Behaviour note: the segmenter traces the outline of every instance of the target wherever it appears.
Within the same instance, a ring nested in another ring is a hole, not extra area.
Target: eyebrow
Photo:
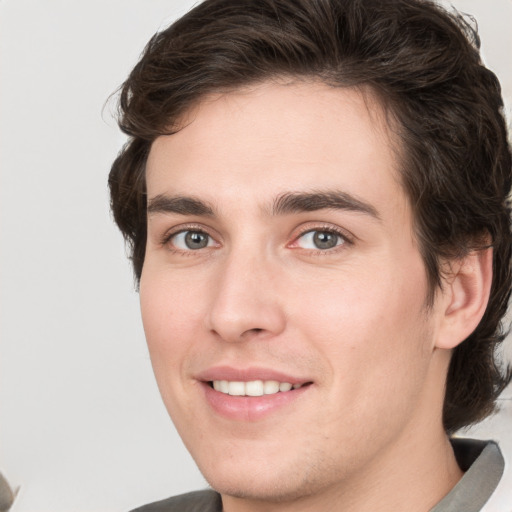
[[[274,202],[271,210],[273,215],[307,212],[328,209],[345,210],[368,215],[380,221],[380,215],[374,206],[343,191],[327,190],[329,191],[315,191],[310,193],[294,192],[286,193],[279,196]]]
[[[184,215],[212,216],[214,215],[214,211],[211,205],[201,200],[192,197],[180,196],[168,196],[164,194],[160,194],[149,200],[147,208],[148,214],[165,213],[172,213]]]
[[[288,192],[280,195],[274,200],[269,213],[274,216],[305,212],[310,212],[325,209],[345,210],[368,215],[380,221],[380,215],[374,206],[343,191],[327,190],[329,191],[299,192]],[[169,196],[165,194],[160,194],[149,200],[147,210],[148,214],[171,213],[182,215],[215,216],[215,210],[209,203],[197,198],[186,196]]]

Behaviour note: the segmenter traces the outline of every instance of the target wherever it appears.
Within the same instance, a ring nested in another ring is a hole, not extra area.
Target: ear
[[[444,279],[444,287],[440,298],[443,315],[435,347],[443,349],[452,349],[462,342],[475,330],[483,316],[488,303],[492,279],[493,252],[491,248],[471,252],[462,259],[451,262],[449,275]]]

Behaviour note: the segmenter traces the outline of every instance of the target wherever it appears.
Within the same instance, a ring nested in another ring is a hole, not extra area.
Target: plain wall
[[[0,163],[1,279],[0,414],[0,470],[21,490],[12,512],[70,512],[125,511],[143,503],[206,485],[178,437],[159,398],[143,336],[137,297],[121,237],[110,219],[106,181],[110,165],[124,140],[112,118],[113,102],[103,106],[110,94],[122,83],[150,36],[193,6],[192,0],[91,0],[84,2],[64,0],[0,0]],[[512,94],[512,72],[509,61],[512,48],[512,2],[508,0],[460,0],[454,5],[476,16],[481,30],[485,59],[501,78],[510,109]],[[502,413],[478,428],[475,435],[501,438],[509,467],[512,460],[512,392],[504,396]],[[486,510],[504,512],[496,500]]]

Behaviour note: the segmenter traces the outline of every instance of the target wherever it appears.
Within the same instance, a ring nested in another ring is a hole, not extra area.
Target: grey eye
[[[199,231],[190,231],[192,230],[180,232],[173,236],[172,241],[173,245],[177,248],[181,250],[196,250],[205,248],[211,246],[213,242],[210,236],[206,233]]]
[[[297,243],[301,248],[308,249],[316,249],[327,250],[343,244],[344,240],[342,236],[334,232],[328,231],[313,230],[303,234],[298,240]]]
[[[207,246],[209,237],[205,233],[189,231],[185,236],[185,243],[189,249],[199,249],[203,248]]]
[[[313,240],[315,245],[320,249],[329,249],[335,247],[338,243],[340,237],[336,234],[328,232],[316,231],[313,236]]]

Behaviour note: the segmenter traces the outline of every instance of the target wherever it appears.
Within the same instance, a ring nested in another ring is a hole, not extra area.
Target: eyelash
[[[314,255],[324,255],[339,251],[348,245],[353,245],[354,242],[353,237],[343,230],[330,225],[323,225],[325,226],[303,227],[298,234],[287,247],[297,250],[302,250]],[[202,226],[194,225],[184,225],[167,232],[162,236],[161,243],[162,246],[167,246],[168,250],[181,255],[192,256],[202,249],[191,249],[185,250],[177,248],[171,244],[171,240],[178,235],[184,233],[189,232],[200,233],[215,241],[215,238],[206,230]],[[331,248],[325,249],[304,249],[300,247],[293,247],[302,236],[314,232],[327,233],[335,235],[341,238],[342,243]]]
[[[160,242],[162,246],[166,246],[170,252],[175,253],[181,255],[190,256],[194,256],[194,253],[200,251],[191,249],[187,250],[180,249],[176,247],[171,244],[171,240],[178,235],[183,233],[190,232],[199,233],[204,235],[208,237],[212,240],[216,239],[202,227],[197,225],[184,225],[167,232],[164,234]]]
[[[353,245],[355,239],[345,231],[339,228],[337,228],[331,225],[322,225],[324,226],[303,227],[297,236],[295,237],[290,245],[297,243],[300,238],[309,233],[313,233],[315,232],[332,234],[338,236],[341,240],[340,244],[328,249],[303,249],[299,247],[294,248],[297,250],[302,250],[306,251],[310,254],[317,255],[327,255],[344,249],[348,245]]]

